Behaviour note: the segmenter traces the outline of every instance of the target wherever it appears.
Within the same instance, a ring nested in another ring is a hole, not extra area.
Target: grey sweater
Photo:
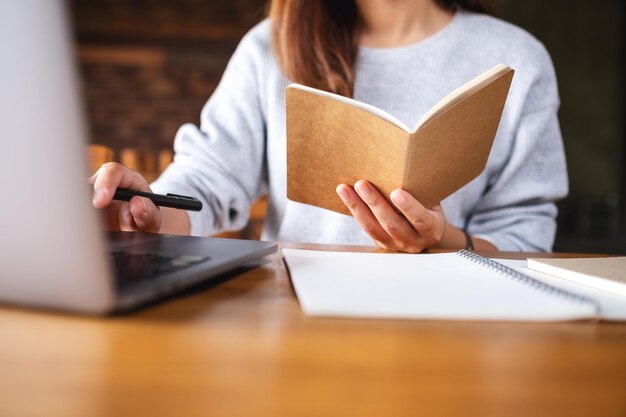
[[[543,45],[523,30],[493,17],[458,10],[447,26],[432,36],[416,44],[390,49],[360,48],[356,66],[355,99],[377,106],[411,126],[431,107],[452,90],[499,63],[507,64],[516,71],[487,167],[480,176],[441,203],[448,222],[493,243],[499,250],[550,251],[555,237],[557,211],[554,202],[568,192],[566,165],[557,115],[559,100],[554,68]],[[230,61],[218,87],[202,110],[200,127],[190,124],[183,125],[175,136],[175,160],[152,186],[156,192],[171,192],[195,196],[205,204],[204,211],[190,214],[192,235],[209,235],[225,230],[240,229],[246,225],[250,206],[260,195],[269,194],[269,205],[262,238],[268,240],[338,244],[373,245],[372,241],[352,217],[289,201],[286,196],[285,87],[290,83],[277,64],[270,45],[270,22],[266,20],[255,27],[243,38]]]

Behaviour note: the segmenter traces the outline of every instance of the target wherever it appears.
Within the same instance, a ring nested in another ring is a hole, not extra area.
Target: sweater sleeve
[[[247,224],[250,204],[265,191],[266,185],[262,178],[266,136],[265,122],[260,103],[257,75],[259,50],[261,46],[248,34],[241,42],[228,64],[219,85],[202,110],[200,127],[190,124],[183,125],[177,132],[174,143],[174,161],[151,186],[155,192],[164,193],[168,192],[196,197],[203,203],[203,211],[189,213],[192,235],[205,236],[225,230],[240,229]]]
[[[474,236],[490,241],[500,250],[509,251],[551,251],[556,233],[556,222],[557,210],[555,202],[568,194],[568,182],[565,156],[557,114],[559,103],[556,79],[550,58],[545,51],[543,65],[539,68],[530,85],[513,139],[511,150],[507,161],[490,181],[484,195],[475,207],[467,225],[468,232]]]

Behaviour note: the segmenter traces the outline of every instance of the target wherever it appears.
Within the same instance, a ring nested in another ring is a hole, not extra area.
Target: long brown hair
[[[353,95],[354,69],[358,47],[354,32],[357,16],[357,8],[354,0],[272,0],[269,6],[269,15],[272,27],[272,45],[283,71],[292,81],[350,97]],[[434,0],[442,7],[452,9],[458,6],[464,9],[481,13],[494,14],[494,8],[491,0]]]

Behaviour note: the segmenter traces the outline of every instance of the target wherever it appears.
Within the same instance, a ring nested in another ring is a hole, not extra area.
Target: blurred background
[[[229,58],[241,37],[264,16],[266,0],[231,0],[224,2],[205,0],[72,0],[71,6],[92,131],[94,158],[120,161],[140,171],[149,179],[154,179],[171,159],[173,138],[178,127],[185,122],[199,123],[200,110],[216,86]],[[562,104],[559,114],[569,167],[570,195],[560,203],[559,229],[555,250],[626,254],[626,147],[624,139],[625,92],[624,73],[625,5],[623,0],[516,0],[495,0],[498,16],[527,30],[543,42],[552,56],[558,77]],[[235,237],[254,238],[259,235],[265,207],[263,200],[253,207],[250,225]]]

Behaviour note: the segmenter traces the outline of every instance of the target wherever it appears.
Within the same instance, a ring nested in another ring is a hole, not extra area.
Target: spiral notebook
[[[582,295],[560,289],[501,264],[468,251],[454,253],[417,255],[315,251],[291,249],[283,249],[283,253],[296,294],[305,314],[314,316],[377,318],[466,320],[555,321],[599,318],[599,306],[595,301]]]

